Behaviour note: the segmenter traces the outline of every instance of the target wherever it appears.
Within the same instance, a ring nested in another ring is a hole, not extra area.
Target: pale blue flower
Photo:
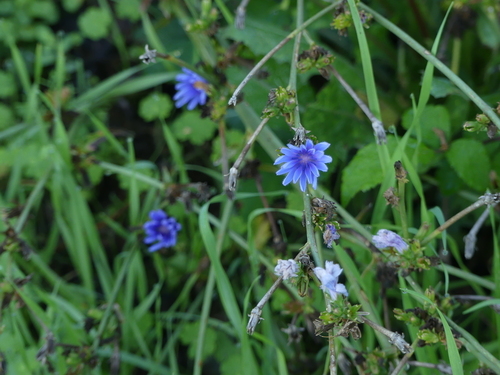
[[[274,165],[283,164],[277,172],[277,175],[287,174],[282,185],[286,185],[293,181],[295,183],[299,181],[301,190],[305,193],[307,184],[311,184],[313,189],[317,189],[317,179],[319,176],[319,170],[324,172],[328,169],[325,163],[330,163],[333,159],[329,156],[324,154],[324,151],[331,145],[326,142],[321,142],[315,145],[309,138],[304,145],[296,146],[289,144],[281,149],[282,155],[277,158]]]
[[[181,230],[181,226],[174,217],[169,217],[163,210],[160,209],[154,210],[149,213],[150,220],[143,225],[146,235],[143,243],[149,244],[156,243],[149,247],[149,251],[152,252],[165,248],[171,247],[175,245],[177,241],[177,233]]]
[[[277,266],[276,266],[274,271],[276,275],[281,276],[282,276],[284,280],[286,280],[292,277],[297,277],[297,272],[299,271],[299,267],[297,263],[292,259],[287,260],[283,260],[279,259],[278,262]]]
[[[321,282],[321,289],[330,294],[332,300],[336,300],[338,294],[342,294],[348,297],[348,293],[346,287],[342,284],[338,284],[338,279],[339,275],[343,272],[342,268],[337,264],[330,261],[325,261],[325,268],[317,267],[313,269],[315,274]]]
[[[380,250],[385,248],[392,247],[396,249],[400,254],[408,248],[408,244],[396,233],[386,229],[380,229],[377,234],[373,236],[372,240],[375,246]]]
[[[207,92],[208,82],[202,77],[186,68],[182,68],[184,73],[179,74],[175,77],[178,82],[175,86],[177,93],[174,95],[175,105],[178,109],[187,103],[187,110],[193,110],[196,106],[205,104],[207,100]]]

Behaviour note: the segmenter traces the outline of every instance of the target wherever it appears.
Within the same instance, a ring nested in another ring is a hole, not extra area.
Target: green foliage
[[[172,125],[172,130],[176,137],[180,141],[188,141],[194,145],[201,145],[212,138],[218,125],[208,118],[201,118],[199,113],[191,111],[192,112],[185,112],[176,119]]]
[[[328,336],[332,334],[339,363],[348,363],[353,373],[390,374],[403,356],[378,326],[404,333],[406,342],[415,343],[406,373],[427,375],[437,371],[414,363],[449,364],[456,374],[472,372],[485,366],[500,374],[496,305],[499,299],[500,251],[497,207],[491,207],[476,239],[474,258],[463,262],[463,239],[477,222],[483,207],[449,226],[436,229],[488,191],[496,193],[500,184],[500,149],[498,145],[498,77],[494,73],[500,59],[499,5],[494,1],[457,0],[444,23],[448,1],[425,0],[412,7],[401,1],[389,0],[370,9],[361,1],[348,1],[336,9],[333,2],[298,2],[254,0],[247,5],[245,27],[234,27],[238,3],[225,1],[148,1],[19,0],[0,2],[0,161],[0,367],[14,374],[171,374],[252,374],[323,373],[330,352]],[[313,140],[330,143],[328,171],[320,173],[318,189],[305,197],[293,183],[284,187],[274,162],[284,144],[293,142],[299,121]],[[201,109],[174,108],[175,79],[182,66],[199,71],[209,80],[208,101]],[[163,209],[182,225],[175,245],[150,254],[142,226],[155,209]],[[236,107],[226,105],[234,89],[263,56],[294,31],[298,16],[314,17],[323,12],[295,45],[296,34],[258,70],[241,92]],[[343,269],[338,282],[346,286],[349,294],[330,302],[313,270],[331,259]],[[230,192],[224,179],[259,124],[271,92],[267,114],[275,116],[265,126],[239,167],[237,189]],[[275,282],[276,260],[297,258],[299,274],[280,284],[256,318],[255,306]],[[371,235],[383,227],[400,234],[410,247],[402,254],[390,247],[375,249]],[[332,66],[383,125],[389,142],[378,144],[373,134],[372,121],[336,78]],[[330,250],[322,242],[325,222],[334,223],[341,237]],[[144,65],[138,60],[146,44],[159,52],[155,64]],[[255,319],[254,336],[247,335],[248,314]],[[394,162],[401,161],[405,176],[395,175]],[[324,212],[318,202],[333,202]],[[293,61],[294,46],[302,61]],[[375,325],[361,324],[365,317]]]
[[[103,38],[108,35],[112,20],[107,11],[104,9],[97,7],[90,7],[85,10],[85,12],[79,16],[78,21],[78,25],[83,35],[91,39],[96,40]]]
[[[479,192],[484,192],[489,183],[488,176],[491,167],[488,155],[486,149],[482,143],[473,139],[460,139],[455,141],[451,144],[450,148],[446,154],[447,159],[450,164],[463,181],[469,186]]]
[[[142,99],[139,105],[139,115],[146,121],[152,121],[158,119],[163,119],[167,117],[170,113],[173,108],[173,104],[171,99],[167,95],[160,93],[153,93]]]

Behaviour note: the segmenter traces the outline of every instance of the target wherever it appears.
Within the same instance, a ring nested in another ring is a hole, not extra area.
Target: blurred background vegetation
[[[280,49],[243,91],[242,103],[231,109],[224,106],[234,89],[257,62],[295,28],[296,6],[294,1],[251,0],[248,6],[244,30],[233,27],[238,0],[159,0],[13,0],[0,2],[0,205],[2,209],[0,271],[0,373],[17,374],[68,373],[181,374],[199,371],[205,374],[264,373],[323,374],[328,340],[315,336],[312,322],[321,310],[322,293],[317,289],[303,301],[289,288],[278,289],[266,311],[260,335],[245,337],[246,315],[273,281],[272,270],[278,258],[293,258],[307,237],[301,224],[302,196],[290,188],[284,189],[273,165],[279,149],[260,141],[250,150],[248,180],[243,173],[237,189],[240,193],[222,236],[219,257],[239,306],[242,331],[231,325],[225,295],[205,289],[214,265],[199,227],[220,229],[224,206],[215,201],[203,217],[199,208],[211,196],[223,192],[220,128],[224,127],[230,165],[236,160],[267,102],[269,90],[289,83],[292,42]],[[366,29],[383,122],[388,133],[388,148],[392,153],[407,130],[413,131],[404,150],[421,180],[426,208],[439,207],[440,215],[430,215],[429,229],[436,228],[440,217],[449,218],[489,190],[497,193],[500,182],[500,144],[497,129],[483,126],[475,120],[480,111],[450,80],[436,70],[428,104],[421,114],[419,130],[412,128],[414,102],[419,95],[426,61],[377,22],[368,21]],[[370,232],[394,226],[391,210],[375,204],[382,199],[384,176],[369,121],[337,82],[311,70],[297,77],[297,92],[303,124],[319,141],[332,143],[328,151],[334,161],[320,178],[322,188]],[[454,1],[436,55],[493,108],[500,100],[500,6],[498,1]],[[445,281],[440,270],[414,276],[425,290],[429,285],[442,294],[499,296],[498,207],[479,231],[476,255],[464,265],[462,240],[483,211],[472,212],[448,230],[445,244],[435,242],[427,255],[438,255],[457,272]],[[451,2],[430,0],[383,0],[365,2],[430,50]],[[367,100],[357,36],[352,26],[340,32],[331,25],[338,14],[331,12],[307,28],[310,38],[336,56],[334,66],[362,99]],[[174,107],[175,79],[181,68],[169,59],[145,66],[139,59],[146,45],[196,67],[212,78],[216,89],[209,106],[191,111]],[[373,255],[348,222],[341,244],[367,282],[365,293],[380,315],[402,307],[400,285],[392,283],[381,300]],[[500,320],[492,309],[461,315],[468,306],[454,300],[448,312],[498,359]],[[149,211],[161,207],[183,224],[177,246],[149,255],[141,229]],[[386,374],[397,353],[381,345],[369,331],[342,356],[367,374]],[[409,226],[417,231],[423,221],[422,196],[411,186],[406,197]],[[270,220],[261,212],[263,191],[271,207],[290,210],[274,215],[287,246],[275,246]],[[293,136],[282,116],[269,121],[270,134],[287,144]],[[422,349],[428,361],[447,359],[445,346],[439,343]],[[290,343],[284,329],[293,321],[305,328],[300,341]],[[330,3],[318,0],[305,2],[305,20]],[[474,371],[485,362],[464,352],[464,369]],[[392,328],[414,338],[416,333],[391,317]],[[199,320],[203,306],[211,318]],[[438,373],[416,368],[410,373]],[[303,38],[301,50],[310,48]]]

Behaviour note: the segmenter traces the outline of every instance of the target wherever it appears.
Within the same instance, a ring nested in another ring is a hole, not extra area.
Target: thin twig
[[[228,186],[229,191],[234,191],[236,188],[237,180],[239,173],[239,168],[249,150],[259,134],[262,130],[265,125],[270,119],[265,117],[256,129],[241,152],[237,159],[229,171]]]
[[[403,335],[389,330],[366,318],[362,316],[358,315],[358,320],[362,323],[369,325],[370,327],[388,337],[390,343],[398,348],[402,353],[407,354],[413,352],[413,348],[405,341]]]
[[[421,244],[426,244],[457,221],[469,213],[484,205],[494,206],[500,202],[500,193],[493,194],[489,193],[479,197],[477,201],[463,210],[458,213],[444,223],[423,240]]]
[[[406,364],[409,359],[413,354],[413,352],[407,352],[399,362],[397,366],[395,367],[393,371],[390,375],[398,375],[399,373],[403,368]]]
[[[340,74],[333,66],[329,66],[328,68],[331,73],[336,77],[339,82],[344,88],[372,123],[372,128],[376,137],[377,144],[383,144],[387,143],[387,139],[383,125],[381,121],[373,114],[365,103],[361,99],[352,88],[344,79]]]
[[[474,253],[477,239],[477,234],[479,230],[482,226],[489,214],[489,208],[487,208],[481,215],[477,221],[466,236],[464,236],[464,240],[465,246],[464,255],[466,259],[471,259]]]
[[[440,364],[427,363],[423,362],[415,361],[408,361],[407,363],[411,366],[416,366],[428,368],[435,369],[441,372],[443,374],[450,375],[454,374],[453,373],[450,365],[440,363]]]
[[[299,33],[312,23],[327,13],[332,10],[341,3],[341,0],[330,5],[319,12],[305,22],[299,27],[292,32],[279,43],[261,59],[243,80],[234,92],[228,103],[230,105],[236,105],[237,101],[237,97],[240,92],[258,70],[279,50],[287,43]]]
[[[258,303],[251,311],[249,315],[249,320],[247,326],[247,333],[251,335],[254,333],[256,325],[262,320],[261,316],[263,308],[268,301],[272,295],[276,290],[283,280],[283,276],[280,276],[269,289]],[[294,260],[298,260],[303,254],[307,254],[310,245],[306,244],[297,255]]]
[[[244,29],[245,27],[246,9],[248,4],[250,0],[242,0],[239,6],[237,7],[235,21],[234,25],[236,29]]]

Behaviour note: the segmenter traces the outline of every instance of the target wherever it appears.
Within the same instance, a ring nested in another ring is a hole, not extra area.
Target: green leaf
[[[119,18],[125,18],[131,21],[136,21],[141,18],[140,7],[141,3],[140,0],[120,0],[116,5],[116,11]]]
[[[443,77],[434,77],[432,83],[431,91],[431,95],[435,98],[442,98],[451,95],[459,95],[465,98],[467,97],[448,79]]]
[[[341,196],[343,206],[347,205],[351,198],[360,191],[365,191],[374,187],[382,182],[383,178],[382,170],[377,150],[377,145],[372,143],[359,150],[346,168],[345,167],[342,173]]]
[[[199,112],[195,111],[190,111],[188,112],[184,112],[180,117],[176,119],[172,126],[172,130],[179,141],[188,141],[194,145],[201,145],[212,138],[217,127],[217,124],[208,118],[201,118]]]
[[[97,40],[106,37],[108,34],[111,23],[111,18],[109,14],[104,10],[100,8],[96,7],[89,7],[78,19],[78,25],[83,34],[87,37],[93,40]]]
[[[289,16],[281,12],[273,12],[272,16],[266,17],[264,12],[256,16],[248,14],[246,20],[246,27],[243,29],[237,29],[232,25],[222,30],[222,36],[239,42],[243,42],[251,51],[257,55],[265,55],[287,36],[289,32],[283,30],[280,26]],[[292,53],[293,43],[289,42],[276,53],[273,58],[281,62],[288,62]]]
[[[447,159],[452,167],[463,181],[470,187],[475,189],[480,192],[484,192],[488,186],[489,180],[490,163],[485,146],[481,143],[473,139],[460,139],[452,143],[451,146],[446,155]]]
[[[67,11],[67,12],[72,13],[76,12],[81,6],[82,5],[84,0],[63,0],[62,3],[63,8]]]
[[[479,18],[476,23],[477,27],[478,36],[482,43],[492,49],[497,50],[500,46],[500,28],[494,12],[487,12],[491,14],[487,14],[483,11],[479,13]]]
[[[230,162],[234,162],[240,153],[243,146],[246,142],[245,138],[245,134],[239,131],[235,130],[227,130],[225,136],[226,134],[226,142],[228,158]],[[217,137],[213,142],[212,146],[212,150],[211,161],[216,164],[220,164],[220,160],[222,156],[221,151],[221,144],[220,137]],[[251,150],[247,155],[250,159],[252,156]]]
[[[16,84],[14,78],[10,73],[6,72],[0,71],[0,98],[6,98],[11,96],[15,94],[17,90]]]
[[[139,115],[146,121],[152,121],[158,119],[167,117],[170,113],[173,107],[173,104],[171,100],[167,95],[160,93],[152,93],[145,98],[140,101],[139,108]]]
[[[425,144],[434,149],[439,149],[441,145],[441,142],[435,130],[439,130],[443,132],[445,137],[448,138],[450,134],[450,117],[447,109],[443,106],[426,106],[422,112],[418,126],[420,126],[421,130],[422,140]],[[402,124],[405,129],[409,129],[412,122],[414,113],[413,110],[409,110],[403,115]]]
[[[14,114],[12,110],[6,105],[2,103],[0,103],[0,129],[4,129],[14,124],[15,120]]]

